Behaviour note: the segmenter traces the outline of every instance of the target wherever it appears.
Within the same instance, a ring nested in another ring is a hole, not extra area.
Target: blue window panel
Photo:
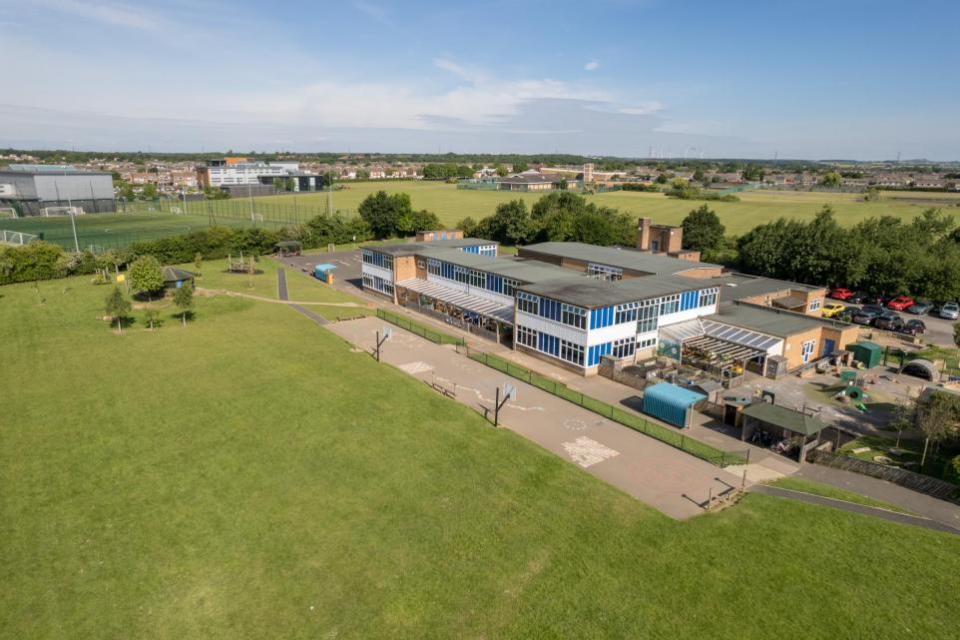
[[[590,310],[589,315],[589,321],[588,325],[590,330],[596,329],[596,310]]]

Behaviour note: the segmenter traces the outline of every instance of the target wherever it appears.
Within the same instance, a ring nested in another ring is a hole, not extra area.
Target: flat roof
[[[785,338],[817,327],[828,326],[843,329],[852,326],[847,323],[825,318],[819,318],[783,309],[739,302],[725,305],[721,305],[719,313],[708,317],[725,324],[751,329],[766,334]]]
[[[58,168],[56,169],[39,170],[33,169],[20,169],[14,168],[13,165],[6,169],[0,168],[0,174],[20,176],[39,176],[74,177],[81,178],[93,176],[112,176],[112,173],[101,171],[90,171],[68,170]]]
[[[534,260],[528,260],[509,257],[495,257],[476,254],[453,249],[437,247],[429,247],[416,253],[425,257],[438,259],[449,263],[480,270],[527,283],[535,283],[553,280],[579,280],[597,282],[593,279],[584,274],[553,265]]]
[[[442,239],[441,240],[410,242],[380,245],[361,247],[368,250],[395,255],[410,255],[421,254],[425,251],[433,248],[438,249],[448,248],[453,249],[475,246],[499,245],[496,241],[478,238]]]
[[[721,287],[721,303],[728,303],[735,300],[789,290],[794,290],[808,292],[824,288],[794,282],[738,273],[732,273],[715,278],[711,278],[710,281]]]
[[[589,308],[601,307],[630,302],[707,288],[711,285],[706,280],[679,276],[650,276],[616,281],[610,280],[602,280],[587,276],[581,276],[576,279],[552,280],[520,287],[522,290]]]
[[[659,275],[671,275],[694,269],[705,267],[720,268],[720,265],[701,262],[694,262],[630,248],[605,247],[576,242],[544,242],[523,247],[522,249],[544,254],[601,264]]]
[[[808,436],[818,433],[828,425],[818,419],[794,410],[764,402],[757,402],[750,405],[743,410],[743,414],[759,421],[785,429],[795,433],[800,433]]]

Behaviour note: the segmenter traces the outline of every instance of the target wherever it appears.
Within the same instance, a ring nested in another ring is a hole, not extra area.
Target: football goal
[[[41,211],[41,215],[45,217],[77,215],[83,215],[84,211],[82,207],[76,206],[49,206],[43,208]]]

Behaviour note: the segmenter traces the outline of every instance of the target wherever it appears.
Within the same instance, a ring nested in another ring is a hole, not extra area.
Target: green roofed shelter
[[[827,425],[815,417],[784,407],[761,401],[750,405],[743,410],[743,415],[761,423],[806,436],[816,435],[824,429]]]
[[[706,395],[669,383],[664,382],[645,388],[643,394],[643,412],[673,425],[683,428],[690,426],[690,411],[695,404],[706,399]]]

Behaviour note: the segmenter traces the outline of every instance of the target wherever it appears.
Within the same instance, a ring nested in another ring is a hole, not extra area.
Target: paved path
[[[855,503],[767,485],[754,485],[747,490],[752,492],[795,500],[875,517],[894,522],[960,535],[960,530],[932,519],[900,513],[880,508],[872,507]]]
[[[919,515],[929,518],[956,530],[960,530],[960,506],[919,493],[884,480],[835,468],[810,463],[804,464],[795,476],[833,486],[891,504]]]
[[[298,304],[290,304],[290,307],[317,323],[321,325],[326,325],[330,323],[326,319],[310,310],[303,307]],[[288,293],[284,268],[277,268],[278,290],[278,296],[281,301],[288,301]]]
[[[518,400],[508,402],[500,415],[501,424],[673,518],[684,519],[704,512],[709,495],[716,497],[736,491],[740,484],[740,478],[658,441],[517,380],[456,353],[453,347],[437,345],[393,326],[392,338],[382,348],[381,359],[492,419],[492,413],[497,386],[508,382],[518,389]],[[374,349],[376,332],[383,329],[383,322],[375,317],[329,324],[331,331],[370,352]]]

